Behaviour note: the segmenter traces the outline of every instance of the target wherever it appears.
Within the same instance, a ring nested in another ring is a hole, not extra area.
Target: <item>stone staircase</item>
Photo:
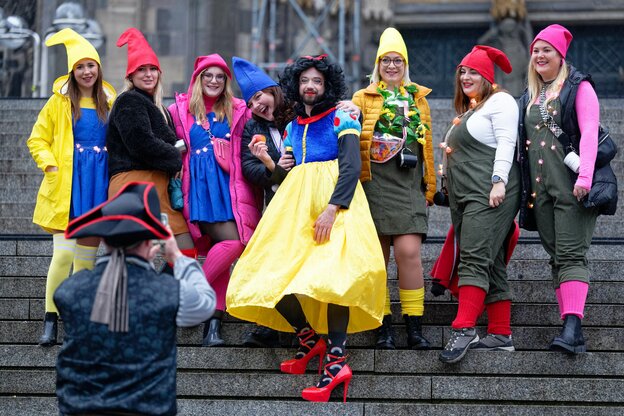
[[[241,337],[251,328],[251,324],[227,317],[223,332],[227,345],[223,348],[200,348],[201,328],[180,329],[178,333],[178,407],[183,415],[380,415],[411,415],[421,412],[428,415],[605,415],[624,414],[624,278],[621,272],[624,262],[622,208],[615,217],[601,217],[589,255],[592,278],[584,324],[589,353],[572,356],[547,351],[548,344],[559,331],[560,323],[546,255],[532,233],[524,233],[509,266],[509,276],[515,298],[512,310],[512,326],[516,353],[471,352],[457,365],[443,365],[436,357],[448,338],[448,328],[456,311],[456,303],[447,295],[435,299],[427,292],[424,331],[435,351],[410,351],[405,349],[405,335],[398,302],[398,290],[394,262],[389,272],[394,321],[399,349],[395,351],[375,351],[372,347],[375,338],[372,333],[355,334],[348,338],[349,360],[355,374],[349,389],[349,402],[341,404],[342,388],[337,390],[328,404],[305,403],[300,397],[301,389],[316,382],[313,362],[307,374],[299,376],[280,374],[279,362],[293,355],[293,348],[249,349],[241,346]],[[51,239],[30,223],[41,175],[28,154],[25,143],[43,100],[0,100],[0,203],[0,225],[4,231],[0,238],[0,415],[48,415],[58,413],[55,396],[55,359],[59,346],[43,349],[36,345],[43,324],[45,279],[52,249]],[[423,251],[424,268],[428,272],[437,256],[449,223],[448,210],[436,207],[431,210],[431,232]],[[621,101],[603,100],[603,116],[619,144],[624,136],[624,108]],[[438,143],[445,124],[451,117],[448,100],[432,100],[435,138]],[[619,153],[614,166],[623,187],[622,157]],[[481,335],[485,332],[485,320],[480,320],[478,329]],[[62,341],[63,329],[61,322],[59,334]]]

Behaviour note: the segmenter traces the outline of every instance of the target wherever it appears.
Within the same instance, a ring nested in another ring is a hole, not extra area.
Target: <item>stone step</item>
[[[0,173],[34,173],[38,171],[38,169],[34,161],[30,158],[15,159],[5,158],[0,154]]]
[[[41,336],[43,315],[42,310],[40,314],[33,314],[33,320],[27,321],[12,321],[0,320],[0,344],[27,344],[35,346]],[[515,348],[518,350],[547,351],[552,339],[560,333],[561,326],[560,321],[555,326],[522,326],[513,324],[512,328]],[[584,326],[583,330],[587,345],[588,351],[606,351],[613,352],[624,351],[624,327],[608,328],[592,326]],[[241,347],[243,343],[243,339],[256,325],[240,321],[226,321],[223,325],[222,336],[227,345]],[[423,334],[434,349],[442,349],[448,340],[451,318],[443,324],[437,325],[423,325]],[[201,346],[203,335],[203,326],[178,329],[177,344],[184,346]],[[371,348],[376,343],[376,336],[374,330],[360,333],[349,335],[348,348]],[[400,349],[407,349],[405,326],[399,323],[400,319],[395,319],[396,346]],[[293,334],[280,334],[280,346],[288,348],[293,346]],[[485,336],[487,329],[482,319],[476,329],[481,336]],[[63,323],[59,322],[59,341],[61,343],[64,337]],[[554,305],[551,309],[553,314],[557,312]]]
[[[30,134],[30,132],[26,134],[22,133],[12,133],[5,131],[0,131],[0,148],[11,146],[24,147],[28,152],[28,148],[26,142]]]
[[[520,404],[469,404],[438,400],[434,403],[425,403],[413,401],[406,403],[382,401],[373,401],[359,402],[350,400],[346,403],[309,403],[302,400],[259,400],[252,398],[240,398],[236,400],[194,399],[181,398],[177,400],[178,414],[182,416],[203,416],[208,415],[231,416],[254,415],[307,415],[330,416],[340,415],[349,416],[412,416],[416,414],[425,414],[429,416],[447,416],[451,415],[480,416],[489,414],[504,416],[542,416],[547,414],[551,416],[610,416],[624,412],[624,406],[591,405],[583,404],[574,405],[566,404],[565,406],[524,403]],[[0,397],[0,412],[6,416],[22,416],[26,414],[33,416],[46,416],[58,412],[56,397]]]
[[[19,160],[31,158],[32,160],[32,157],[28,149],[25,145],[4,145],[0,147],[2,153],[2,157],[8,159]]]
[[[557,352],[534,352],[530,351],[498,352],[470,351],[458,365],[442,364],[437,358],[439,351],[350,349],[348,360],[353,372],[384,374],[472,375],[476,373],[483,375],[505,375],[585,377],[620,377],[624,372],[624,352],[596,352],[576,355],[574,359]],[[177,355],[177,367],[179,372],[198,370],[213,371],[221,370],[234,371],[263,371],[279,373],[279,363],[292,357],[294,350],[287,348],[227,348],[179,347]],[[37,346],[1,345],[0,368],[11,370],[45,369],[54,368],[59,347],[42,348]],[[318,360],[314,359],[308,366],[310,373],[317,369]]]
[[[10,192],[12,191],[4,192],[0,192],[0,203],[31,203],[36,201],[38,190],[39,192],[39,185],[35,186],[27,187],[22,187],[19,192]]]
[[[18,305],[25,304],[32,300],[39,299],[44,297],[46,281],[45,277],[8,277],[0,277],[0,311],[4,309],[4,304],[9,301],[14,302],[13,315],[18,313]],[[554,291],[550,289],[553,283],[549,280],[510,280],[510,286],[514,304],[523,303],[555,303]],[[621,295],[624,291],[624,282],[592,281],[587,299],[587,303],[598,304],[617,304],[624,305],[624,299]],[[394,303],[399,301],[399,291],[397,279],[391,279],[388,284],[391,299]],[[438,303],[452,301],[450,293],[435,298],[430,292],[426,290],[425,297],[426,302]],[[24,315],[15,315],[12,319],[29,319]],[[21,305],[20,310],[27,310],[27,306]],[[426,281],[426,288],[430,289],[430,282]],[[0,312],[0,319],[4,319],[2,313]]]
[[[25,211],[25,217],[18,217],[0,218],[0,227],[3,231],[3,233],[10,234],[40,235],[45,234],[45,233],[39,226],[32,224],[32,210],[30,211]]]
[[[439,376],[421,375],[389,375],[356,373],[349,386],[349,399],[357,400],[448,400],[477,402],[501,401],[568,404],[609,403],[624,403],[624,380],[615,378],[600,378],[499,376],[485,377],[472,375],[460,376],[453,374]],[[282,399],[299,399],[303,388],[314,385],[318,380],[317,374],[307,374],[295,377],[287,374],[263,373],[190,371],[177,373],[177,394],[181,396],[221,398],[244,397]],[[54,394],[56,374],[54,370],[0,370],[0,394]],[[332,400],[342,399],[342,387],[332,392]],[[565,391],[560,391],[563,384]]]
[[[18,110],[35,110],[38,112],[44,105],[47,102],[48,98],[21,98],[17,99],[13,98],[2,98],[0,101],[0,110],[4,111],[5,110],[17,109]]]
[[[22,257],[0,256],[0,277],[27,277],[46,276],[50,260],[48,256],[34,254],[33,257]],[[508,280],[550,280],[550,267],[547,259],[541,259],[519,260],[512,259],[508,266]],[[595,260],[589,262],[589,269],[591,273],[593,281],[622,281],[622,260]],[[423,268],[427,277],[432,268],[434,260],[423,260]],[[396,275],[396,270],[391,266],[388,271],[390,278]]]
[[[0,257],[7,256],[24,256],[49,257],[52,253],[52,237],[48,234],[43,234],[44,239],[0,239]],[[590,262],[601,260],[607,260],[611,261],[624,260],[624,250],[621,244],[617,241],[614,243],[595,239],[589,249],[587,255]],[[548,256],[538,241],[529,241],[524,238],[524,233],[522,233],[519,243],[515,249],[511,260],[549,260]],[[422,245],[421,252],[421,256],[424,261],[434,261],[438,256],[442,247],[441,238],[434,239],[430,238]],[[390,262],[390,269],[395,268],[393,251],[391,247]],[[100,249],[100,255],[104,251]],[[624,277],[620,280],[624,281]]]
[[[26,172],[16,173],[0,173],[0,193],[8,190],[12,191],[26,189],[35,189],[36,193],[44,177],[44,173],[37,169],[36,171],[25,173]]]
[[[34,211],[35,206],[35,202],[33,201],[29,203],[0,203],[0,218],[8,219],[15,218],[16,214],[20,214],[21,215],[30,212],[31,216]],[[6,230],[3,232],[8,233]]]

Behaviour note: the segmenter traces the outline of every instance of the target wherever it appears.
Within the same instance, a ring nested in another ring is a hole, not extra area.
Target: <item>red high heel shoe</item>
[[[329,377],[332,379],[330,383],[323,387],[311,387],[307,388],[302,391],[302,398],[309,401],[316,402],[328,402],[332,391],[341,384],[344,383],[344,387],[343,402],[346,402],[349,384],[352,378],[352,371],[346,363],[334,377],[328,370],[328,368],[337,363],[345,361],[345,357],[338,357],[328,354],[328,357],[330,357],[331,361],[325,365],[325,370],[324,375]]]
[[[315,333],[311,330],[308,334],[301,334],[306,336],[299,339],[300,345],[301,347],[309,349],[305,356],[299,359],[295,358],[284,361],[280,365],[280,370],[285,373],[292,374],[304,374],[308,364],[311,359],[317,356],[319,357],[319,368],[318,373],[320,374],[322,369],[323,361],[326,351],[327,346],[323,338],[319,338],[315,344],[311,349],[306,343]]]

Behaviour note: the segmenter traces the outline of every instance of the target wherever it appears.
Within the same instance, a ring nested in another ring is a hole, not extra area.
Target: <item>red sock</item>
[[[474,286],[461,286],[459,289],[459,295],[458,299],[459,303],[457,315],[455,319],[452,323],[452,328],[457,329],[474,327],[476,325],[476,321],[483,310],[483,306],[486,294],[484,289]]]
[[[507,336],[511,335],[510,317],[511,315],[511,300],[503,300],[495,302],[486,305],[488,317],[488,333],[491,334],[503,335]]]

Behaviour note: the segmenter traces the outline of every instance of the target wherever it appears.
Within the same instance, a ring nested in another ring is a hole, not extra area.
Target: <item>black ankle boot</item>
[[[565,315],[564,322],[562,330],[559,336],[555,337],[550,346],[550,350],[566,352],[572,354],[586,352],[586,346],[582,331],[581,320],[577,315]]]
[[[279,345],[279,334],[276,330],[266,327],[258,325],[246,335],[243,340],[243,345],[247,347],[275,347]]]
[[[42,335],[39,341],[39,345],[45,347],[49,347],[55,345],[57,342],[58,314],[54,312],[46,312],[44,320],[44,330]]]
[[[224,345],[225,341],[221,337],[221,332],[223,312],[221,311],[215,311],[214,316],[204,323],[203,339],[202,346],[211,347]]]
[[[404,319],[406,324],[407,340],[408,348],[416,350],[426,350],[430,349],[430,342],[423,337],[422,333],[421,316],[412,316],[404,315]]]
[[[377,339],[375,348],[383,350],[395,350],[395,336],[394,329],[392,326],[392,315],[385,315],[383,319],[382,324],[377,330]]]

